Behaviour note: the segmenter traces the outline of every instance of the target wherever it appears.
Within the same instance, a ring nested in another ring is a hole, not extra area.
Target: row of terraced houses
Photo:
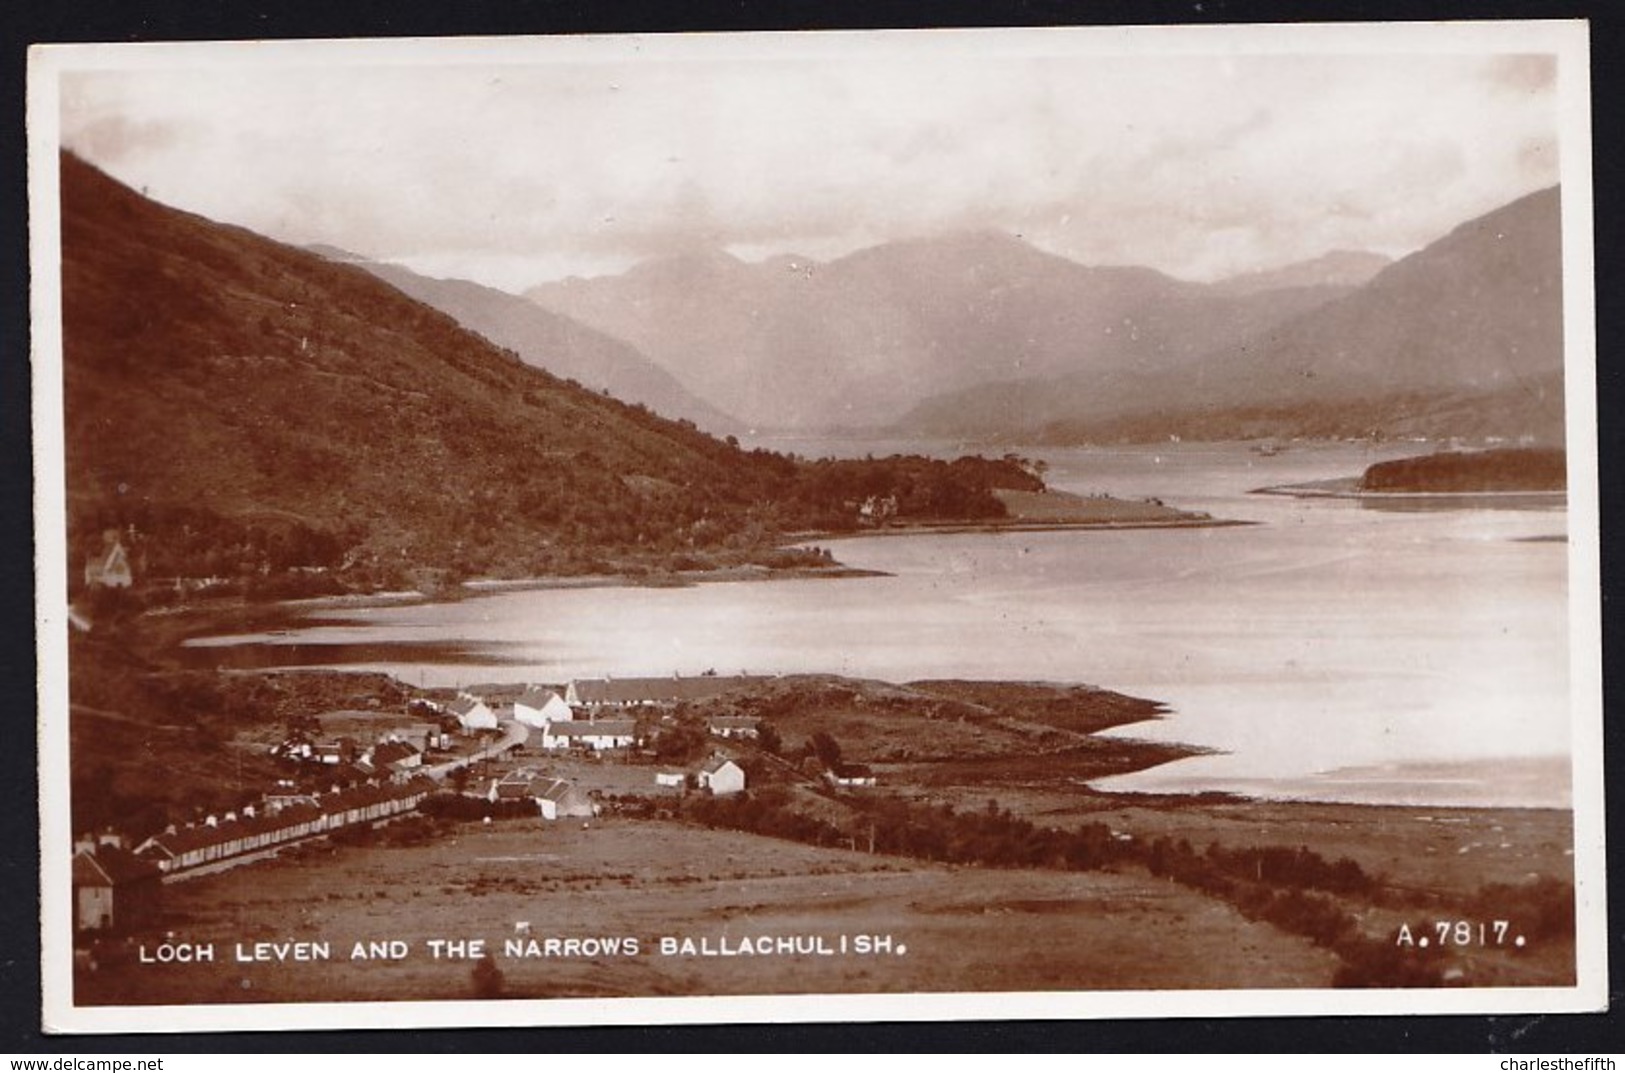
[[[155,886],[241,864],[304,840],[326,835],[354,825],[378,823],[415,810],[437,787],[432,779],[420,776],[408,780],[356,787],[321,795],[307,795],[303,800],[261,812],[249,807],[240,816],[231,813],[181,828],[173,828],[147,839],[132,852],[123,848],[117,839],[85,839],[76,844],[72,872],[75,928],[84,932],[136,927],[156,903]]]

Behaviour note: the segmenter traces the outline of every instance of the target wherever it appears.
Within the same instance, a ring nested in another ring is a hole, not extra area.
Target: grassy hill
[[[834,470],[734,445],[541,371],[362,270],[150,202],[72,156],[61,157],[64,346],[69,529],[76,564],[112,526],[134,531],[140,574],[155,577],[346,577],[346,587],[400,583],[423,569],[494,575],[577,573],[699,557],[698,565],[760,553],[781,532],[853,525],[852,496],[891,492],[920,512],[999,513],[988,484],[1030,480],[1014,466],[885,461]]]

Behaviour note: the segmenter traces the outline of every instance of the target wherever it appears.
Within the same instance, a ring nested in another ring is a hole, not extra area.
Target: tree
[[[817,756],[826,769],[833,770],[838,767],[841,757],[841,749],[837,741],[827,731],[816,731],[809,740],[809,746],[813,754]]]

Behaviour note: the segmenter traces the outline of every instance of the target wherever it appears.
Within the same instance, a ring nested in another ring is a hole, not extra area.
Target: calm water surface
[[[1378,511],[1353,502],[1249,495],[1257,486],[1355,474],[1372,461],[1414,452],[1304,447],[1266,458],[1235,447],[1170,446],[1166,449],[1024,451],[1049,460],[1051,485],[1071,491],[1159,497],[1172,504],[1259,524],[1235,528],[851,538],[833,544],[842,562],[890,574],[880,578],[722,583],[683,588],[604,588],[511,592],[452,603],[319,612],[308,627],[274,635],[210,639],[210,645],[280,645],[291,663],[311,661],[312,646],[342,645],[340,661],[427,684],[530,680],[558,682],[577,676],[723,672],[830,672],[900,681],[929,677],[1085,681],[1167,702],[1169,718],[1119,730],[1125,736],[1184,742],[1216,752],[1101,785],[1135,791],[1231,790],[1262,796],[1417,803],[1567,805],[1570,752],[1565,544],[1548,538],[1566,533],[1563,508]],[[449,646],[465,655],[461,662],[420,661],[410,653]]]

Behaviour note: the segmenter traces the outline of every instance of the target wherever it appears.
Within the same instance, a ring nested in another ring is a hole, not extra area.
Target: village
[[[265,788],[257,801],[137,840],[115,829],[77,835],[72,868],[75,932],[83,936],[129,933],[158,919],[162,886],[264,860],[294,845],[370,829],[425,809],[460,819],[535,818],[540,823],[581,820],[584,827],[607,811],[639,813],[693,793],[725,798],[746,791],[749,770],[776,763],[776,777],[818,782],[832,792],[873,787],[876,777],[869,766],[810,757],[804,766],[776,756],[777,733],[761,719],[729,714],[704,715],[708,701],[771,681],[763,676],[707,676],[576,679],[562,686],[492,687],[483,691],[428,691],[400,712],[369,710],[327,712],[298,722],[268,748],[288,776]]]

